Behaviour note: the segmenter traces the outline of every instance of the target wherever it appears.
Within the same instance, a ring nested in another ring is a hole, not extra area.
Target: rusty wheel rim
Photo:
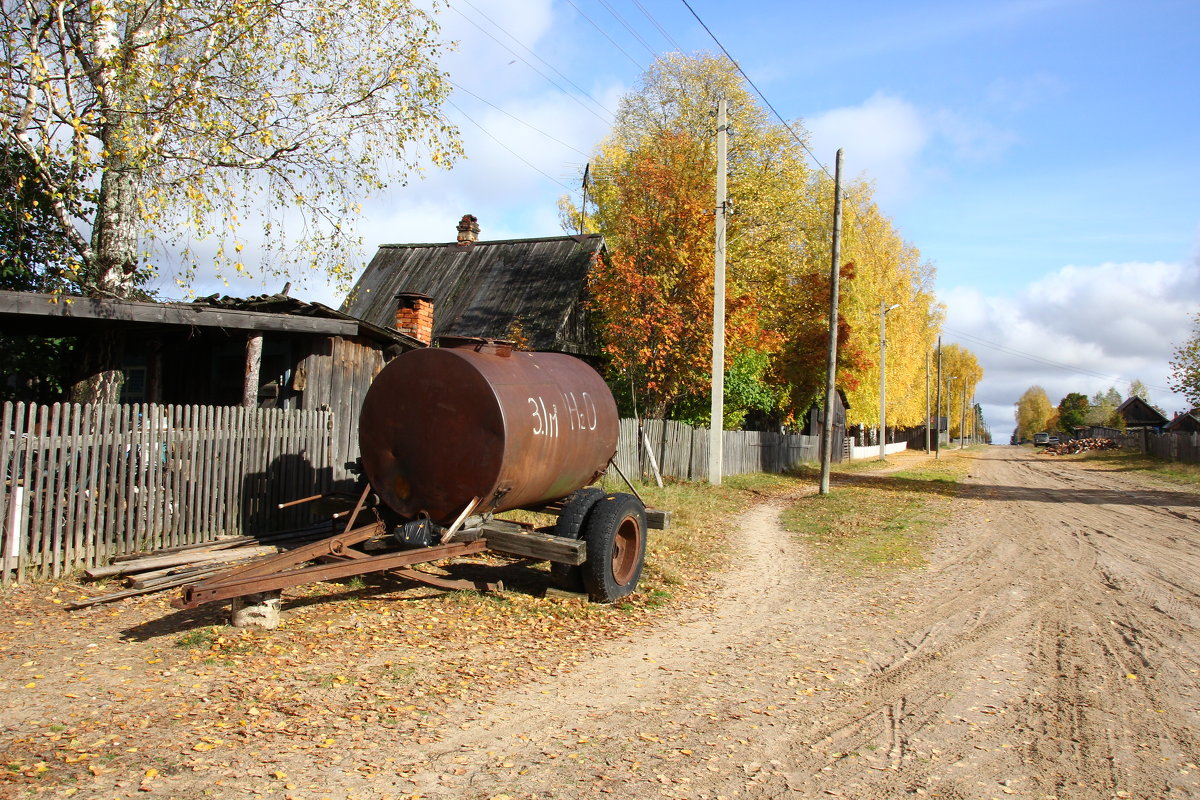
[[[637,570],[638,565],[641,540],[641,530],[637,519],[631,516],[623,519],[618,528],[613,540],[612,567],[613,577],[618,586],[623,586],[630,582]]]

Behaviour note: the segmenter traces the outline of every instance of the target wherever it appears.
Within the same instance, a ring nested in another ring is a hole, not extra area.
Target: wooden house
[[[832,406],[834,446],[832,450],[832,460],[838,462],[848,458],[848,446],[845,440],[847,435],[846,412],[850,407],[847,399],[842,389],[838,388],[834,393]],[[819,437],[823,436],[825,416],[823,400],[815,404],[809,409],[806,430],[806,435]]]
[[[1164,426],[1164,431],[1170,433],[1200,433],[1200,408],[1194,408],[1189,411],[1179,414]]]
[[[346,477],[340,465],[357,457],[357,413],[370,383],[390,356],[425,345],[412,336],[383,325],[375,325],[317,303],[307,303],[283,294],[244,299],[212,296],[189,303],[166,303],[56,296],[0,290],[0,331],[9,335],[88,338],[102,331],[123,333],[120,361],[124,377],[121,401],[214,406],[245,405],[246,398],[261,408],[332,410],[337,427],[334,449],[335,478]],[[257,375],[249,366],[248,351],[259,349]]]
[[[1124,419],[1126,428],[1128,431],[1138,430],[1158,432],[1169,422],[1164,415],[1146,401],[1136,396],[1131,396],[1117,407],[1117,413]]]
[[[485,241],[478,241],[479,225],[474,217],[466,214],[459,223],[456,241],[418,244],[382,244],[342,306],[342,312],[377,326],[390,326],[408,313],[430,328],[433,339],[448,336],[480,337],[510,340],[529,350],[562,352],[584,357],[598,357],[600,348],[587,311],[587,279],[595,259],[605,256],[603,238],[596,234]]]

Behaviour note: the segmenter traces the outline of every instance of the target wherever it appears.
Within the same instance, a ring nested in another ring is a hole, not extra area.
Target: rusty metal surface
[[[486,543],[481,541],[458,543],[391,553],[377,556],[359,556],[348,551],[334,563],[320,564],[264,574],[260,573],[241,574],[235,576],[219,575],[210,580],[185,587],[183,597],[173,603],[176,608],[193,608],[209,602],[290,587],[306,583],[316,582],[393,569],[458,556],[474,554],[486,550]],[[326,544],[326,548],[331,553],[339,548]]]
[[[458,346],[411,351],[394,359],[376,378],[363,403],[358,434],[365,473],[382,500],[408,520],[425,513],[438,524],[448,524],[474,496],[482,499],[478,511],[501,511],[553,500],[594,481],[617,450],[618,422],[616,406],[602,378],[586,363],[562,354],[507,351],[501,346],[465,340]]]

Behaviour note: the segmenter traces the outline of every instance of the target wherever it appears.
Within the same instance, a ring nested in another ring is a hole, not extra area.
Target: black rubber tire
[[[585,522],[584,537],[587,543],[587,560],[582,566],[583,581],[592,600],[596,602],[611,603],[630,594],[635,590],[643,568],[647,538],[647,526],[644,506],[633,494],[616,493],[607,495],[593,507]]]
[[[585,520],[595,504],[605,497],[605,493],[602,489],[594,487],[586,487],[577,490],[568,498],[552,531],[553,535],[576,539],[582,538]],[[550,562],[550,572],[556,584],[563,590],[583,593],[585,589],[581,570],[581,566]]]

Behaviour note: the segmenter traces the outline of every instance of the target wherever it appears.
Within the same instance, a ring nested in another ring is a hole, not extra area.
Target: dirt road
[[[783,500],[761,505],[733,525],[734,566],[704,606],[689,606],[571,666],[558,665],[516,689],[454,701],[414,731],[376,726],[336,704],[335,689],[309,688],[330,729],[354,730],[353,745],[288,749],[307,728],[287,722],[291,688],[276,697],[279,729],[216,716],[215,708],[255,714],[273,675],[241,688],[238,676],[170,666],[170,645],[107,635],[85,645],[97,656],[76,653],[86,633],[72,629],[54,651],[52,630],[11,648],[8,733],[31,757],[47,759],[58,735],[77,739],[92,772],[77,783],[0,785],[0,796],[147,797],[418,798],[468,800],[616,797],[764,800],[785,797],[893,798],[898,797],[1080,799],[1200,797],[1200,494],[1146,484],[1137,478],[1015,448],[994,447],[979,455],[959,495],[950,525],[938,533],[928,567],[879,577],[847,577],[813,562],[807,544],[779,528]],[[77,719],[102,719],[109,709],[124,716],[101,731],[109,740],[90,741]],[[75,620],[102,633],[130,612],[118,610]],[[214,726],[216,737],[178,741],[190,719]],[[75,684],[51,657],[88,659]],[[56,697],[76,698],[77,709],[49,707]],[[287,661],[311,670],[316,654]],[[246,742],[234,750],[228,741],[238,729]],[[152,762],[160,765],[154,781],[141,773]]]
[[[569,676],[499,697],[461,720],[460,728],[411,759],[412,789],[432,797],[685,797],[689,798],[894,797],[1150,798],[1200,796],[1200,497],[1016,449],[995,447],[978,458],[951,526],[942,533],[928,569],[885,580],[840,579],[813,567],[800,543],[778,529],[779,505],[761,506],[742,522],[744,557],[711,605],[641,638],[621,643]]]

